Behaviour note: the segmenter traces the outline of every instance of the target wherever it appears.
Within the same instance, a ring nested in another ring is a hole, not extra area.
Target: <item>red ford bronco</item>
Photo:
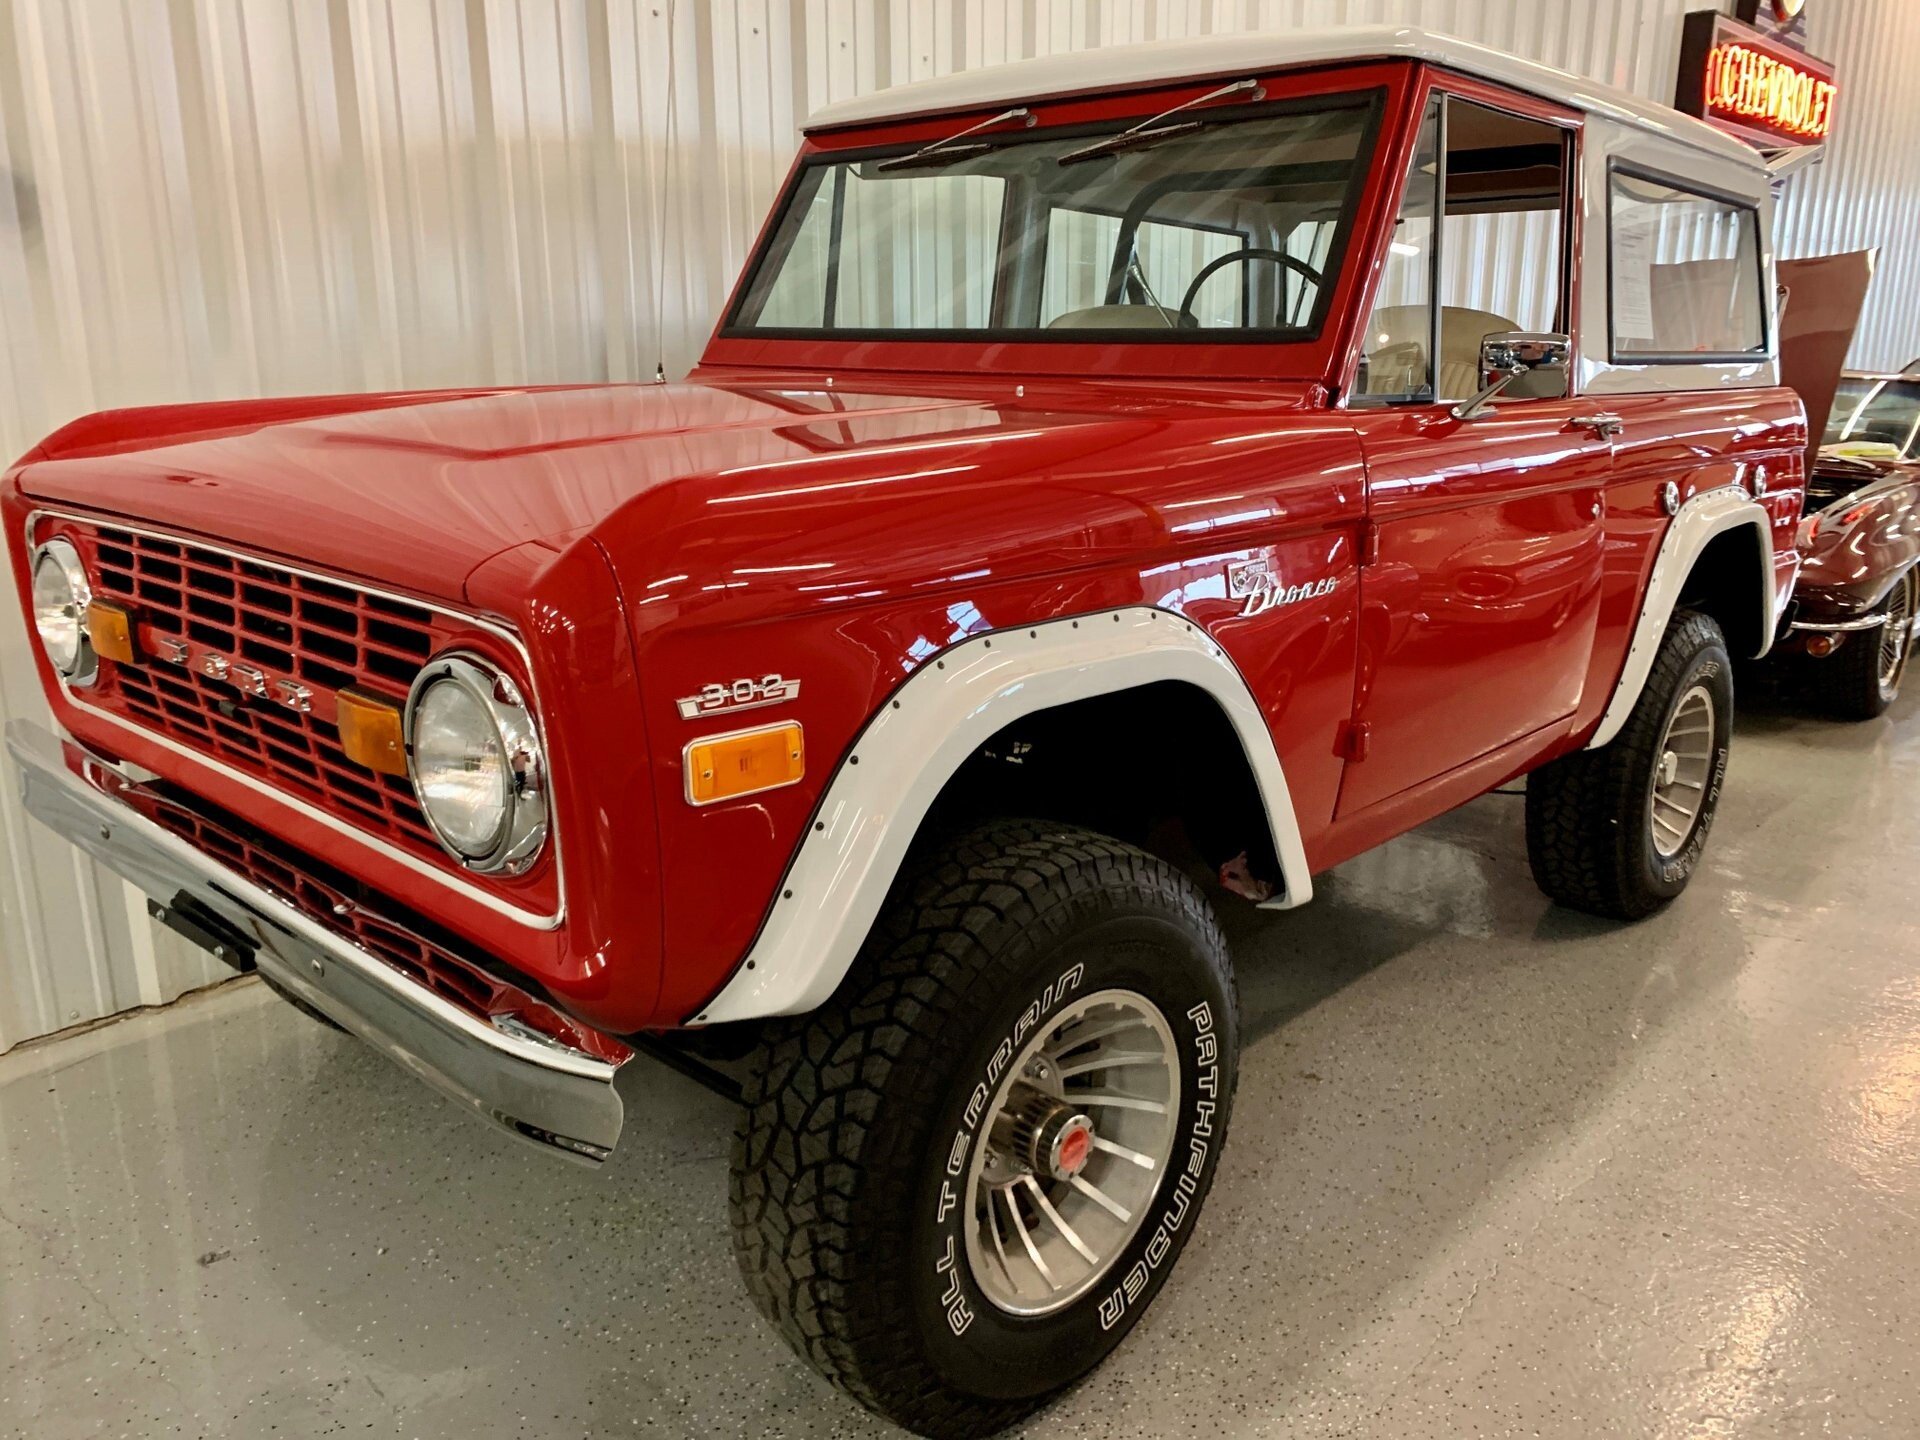
[[[69,424],[19,461],[0,496],[58,735],[18,722],[7,733],[30,811],[146,891],[154,914],[521,1137],[592,1163],[614,1148],[624,1117],[614,1078],[641,1046],[738,1085],[731,1224],[748,1290],[798,1351],[857,1400],[929,1435],[979,1435],[1019,1418],[1095,1365],[1140,1320],[1194,1229],[1226,1138],[1239,1048],[1234,981],[1214,904],[1304,905],[1317,873],[1524,773],[1530,861],[1552,899],[1605,917],[1644,917],[1684,889],[1714,822],[1734,715],[1730,658],[1765,651],[1793,584],[1807,437],[1801,402],[1777,384],[1768,169],[1759,154],[1661,106],[1463,43],[1388,29],[1239,36],[1037,60],[840,102],[819,115],[698,369],[682,383],[259,400],[104,413]]]

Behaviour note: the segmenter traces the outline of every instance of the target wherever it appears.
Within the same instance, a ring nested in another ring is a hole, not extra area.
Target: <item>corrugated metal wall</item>
[[[198,397],[483,382],[646,378],[690,364],[788,160],[798,120],[818,104],[879,86],[1023,56],[1212,31],[1414,20],[1668,99],[1685,0],[735,0],[0,0],[0,453],[16,455],[49,427],[92,408]],[[1889,248],[1856,359],[1894,365],[1920,352],[1920,247],[1910,244],[1920,206],[1920,88],[1907,83],[1902,62],[1920,40],[1920,7],[1903,0],[1813,0],[1814,47],[1838,61],[1848,88],[1842,130],[1826,167],[1795,182],[1783,214],[1787,254],[1884,242]],[[0,1050],[36,1034],[178,993],[220,973],[149,924],[127,890],[28,826],[10,792],[0,804]],[[43,715],[10,585],[0,606],[0,715]]]
[[[1821,166],[1787,183],[1776,221],[1778,249],[1787,257],[1878,247],[1881,259],[1851,359],[1857,366],[1898,369],[1920,355],[1920,141],[1920,91],[1907,67],[1920,51],[1920,5],[1908,0],[1814,0],[1809,13],[1810,48],[1838,65],[1845,100],[1830,153]]]

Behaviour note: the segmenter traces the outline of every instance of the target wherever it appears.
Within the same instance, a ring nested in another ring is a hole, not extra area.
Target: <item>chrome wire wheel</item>
[[[1057,1016],[1017,1054],[1003,1075],[973,1149],[967,1184],[973,1220],[966,1228],[966,1254],[975,1283],[995,1307],[1033,1318],[1058,1311],[1093,1289],[1140,1229],[1173,1150],[1181,1088],[1178,1053],[1171,1029],[1157,1005],[1133,990],[1111,989],[1091,994]]]
[[[1914,590],[1916,578],[1911,572],[1897,584],[1888,599],[1887,620],[1880,632],[1878,678],[1882,692],[1890,697],[1898,688],[1911,646],[1915,613]]]
[[[1715,755],[1716,712],[1708,687],[1696,684],[1683,695],[1673,713],[1659,749],[1651,785],[1650,826],[1653,846],[1661,861],[1671,861],[1684,850],[1696,829],[1705,801]]]

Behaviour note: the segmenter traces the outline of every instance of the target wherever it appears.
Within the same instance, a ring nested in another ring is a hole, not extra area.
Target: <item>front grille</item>
[[[184,637],[236,659],[334,691],[368,681],[385,682],[403,694],[433,646],[433,613],[421,607],[366,594],[351,587],[203,547],[104,527],[96,529],[96,582],[106,595],[133,603],[157,633]]]
[[[400,705],[430,655],[471,638],[471,627],[436,610],[220,549],[108,523],[62,519],[37,535],[63,534],[78,547],[98,597],[125,605],[135,616],[136,661],[106,664],[83,700],[252,777],[452,872],[460,869],[437,843],[406,777],[379,774],[346,758],[337,731],[337,695],[348,688]],[[537,872],[517,882],[544,897],[550,888]]]
[[[256,773],[300,797],[438,854],[435,840],[406,778],[378,774],[346,759],[338,738],[332,697],[350,685],[398,702],[435,647],[433,612],[213,549],[106,526],[89,526],[93,552],[88,567],[99,595],[133,608],[142,628],[139,663],[113,667],[120,695],[131,715],[162,734]],[[206,673],[196,660],[209,653],[259,672],[268,697],[249,696],[235,684]],[[305,712],[278,699],[286,680],[306,688]],[[181,666],[162,659],[168,639],[187,643],[189,662]]]

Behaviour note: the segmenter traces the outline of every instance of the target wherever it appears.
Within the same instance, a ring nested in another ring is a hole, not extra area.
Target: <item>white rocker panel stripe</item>
[[[1073,701],[1166,681],[1191,683],[1214,697],[1237,733],[1263,797],[1285,887],[1265,908],[1292,908],[1311,898],[1311,882],[1293,804],[1269,730],[1245,680],[1220,648],[1199,628],[1169,612],[1139,606],[972,637],[920,667],[868,724],[831,781],[754,945],[726,985],[690,1023],[709,1024],[808,1011],[826,1001],[845,974],[864,940],[926,812],[962,762],[997,731],[1028,714]]]
[[[1694,495],[1675,515],[1658,552],[1623,670],[1599,727],[1585,748],[1598,749],[1611,741],[1624,726],[1640,696],[1682,590],[1694,566],[1710,542],[1719,535],[1748,525],[1756,530],[1763,560],[1756,602],[1762,643],[1754,658],[1764,656],[1770,648],[1779,610],[1775,593],[1770,515],[1742,488],[1728,486]]]

